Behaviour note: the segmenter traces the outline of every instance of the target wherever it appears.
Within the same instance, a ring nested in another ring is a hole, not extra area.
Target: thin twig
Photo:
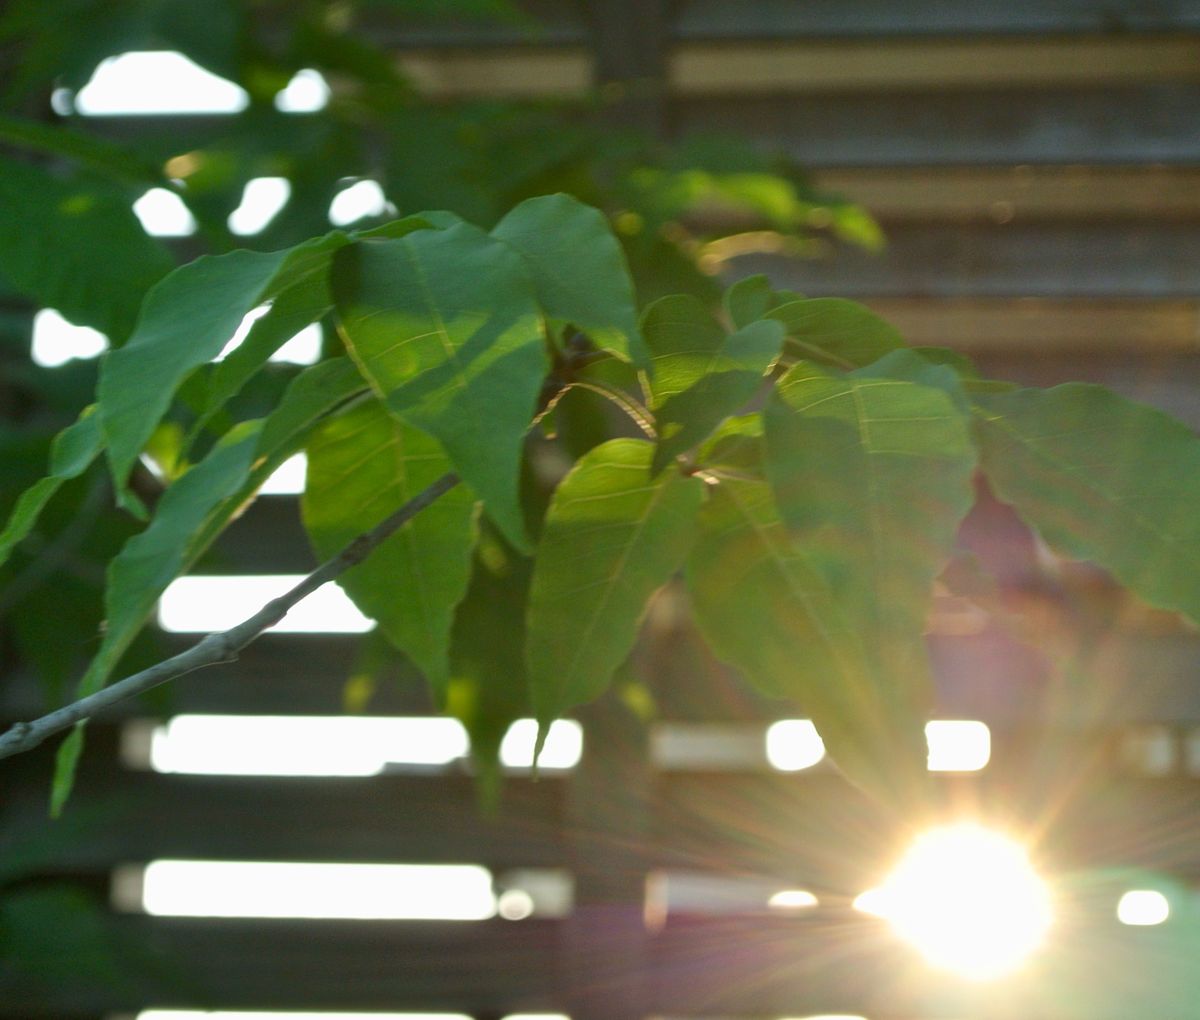
[[[140,694],[167,681],[207,666],[235,661],[239,651],[280,620],[299,602],[318,588],[364,560],[377,547],[418,513],[459,483],[457,475],[449,472],[430,485],[370,531],[359,536],[283,595],[269,602],[249,618],[229,630],[209,635],[187,650],[33,721],[17,723],[0,737],[0,759],[34,748],[51,736],[117,703]]]

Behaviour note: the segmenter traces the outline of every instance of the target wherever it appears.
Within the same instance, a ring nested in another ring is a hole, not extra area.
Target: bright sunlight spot
[[[984,722],[973,720],[935,720],[926,724],[925,731],[928,749],[928,771],[959,772],[982,770],[989,762],[991,753],[990,730]]]
[[[163,237],[180,237],[192,235],[196,229],[196,222],[191,213],[178,195],[164,188],[152,188],[144,193],[133,205],[133,210],[145,231],[152,236]]]
[[[582,755],[583,737],[582,729],[578,722],[571,720],[557,720],[551,724],[538,764],[541,769],[569,769],[577,765]],[[499,753],[501,762],[504,766],[512,768],[532,768],[538,726],[534,719],[520,719],[512,723],[502,741]]]
[[[286,87],[275,96],[274,103],[277,110],[286,113],[307,113],[318,112],[327,106],[331,91],[323,75],[315,69],[303,69],[296,72]]]
[[[284,594],[303,579],[303,575],[258,575],[236,576],[209,575],[182,577],[171,583],[164,592],[159,605],[159,624],[166,631],[176,633],[204,633],[227,630],[255,613],[269,601]],[[362,633],[373,629],[374,623],[364,616],[336,584],[330,581],[296,605],[281,622],[269,628],[269,632],[290,633]]]
[[[898,935],[918,949],[931,964],[970,979],[985,980],[1014,971],[1041,944],[1052,919],[1048,890],[1031,866],[1024,849],[1006,837],[975,824],[966,823],[934,829],[919,837],[881,887],[855,902],[856,908],[886,918]]]
[[[146,114],[208,114],[241,112],[248,104],[248,95],[241,87],[206,70],[176,51],[144,51],[125,53],[102,61],[89,81],[74,98],[74,110],[85,116],[104,116]]]
[[[1133,926],[1155,926],[1163,923],[1169,918],[1170,912],[1169,900],[1160,892],[1155,890],[1130,890],[1123,894],[1117,906],[1117,917],[1122,924]]]
[[[825,757],[824,745],[812,721],[796,719],[776,721],[768,728],[766,736],[766,751],[768,760],[775,769],[782,771],[799,771],[816,765]]]
[[[108,343],[104,334],[90,327],[73,325],[54,309],[42,309],[34,315],[32,329],[31,357],[35,364],[48,368],[57,367],[75,358],[91,358],[97,356],[107,349]]]
[[[153,731],[150,743],[150,766],[155,772],[220,775],[333,776],[367,776],[382,773],[389,764],[444,766],[467,755],[469,748],[467,734],[459,721],[447,718],[411,718],[197,715],[178,715]]]
[[[231,232],[240,236],[254,235],[262,231],[282,209],[291,196],[291,185],[286,177],[261,177],[249,180],[244,187],[240,204],[228,217],[227,224]]]
[[[307,467],[306,456],[301,452],[287,459],[268,477],[259,490],[260,495],[297,495],[303,492],[305,484]]]
[[[214,1011],[159,1009],[142,1010],[136,1016],[136,1020],[473,1020],[468,1015],[456,1013],[400,1013],[328,1012],[234,1011],[222,1010]]]
[[[319,323],[312,323],[280,346],[269,358],[270,362],[312,365],[319,359],[322,340],[322,333]],[[215,361],[221,361],[246,340],[255,322],[266,314],[271,307],[267,304],[253,309],[245,315],[233,335],[216,357]]]
[[[329,220],[335,226],[347,226],[365,217],[383,215],[389,208],[386,196],[378,183],[370,180],[362,180],[344,189],[335,196],[331,203],[329,211]]]
[[[491,873],[478,865],[430,865],[295,863],[177,860],[160,860],[147,863],[142,874],[142,905],[145,913],[162,916],[451,920],[483,920],[496,915]]]
[[[817,906],[819,902],[817,897],[809,891],[800,889],[786,889],[775,893],[768,899],[768,905],[772,910],[787,911],[805,910]]]

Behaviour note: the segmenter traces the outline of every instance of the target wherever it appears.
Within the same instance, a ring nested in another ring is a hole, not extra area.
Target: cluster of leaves
[[[58,486],[104,455],[118,501],[139,517],[149,513],[129,486],[132,468],[168,414],[189,425],[172,484],[108,569],[107,628],[80,692],[103,686],[168,583],[190,568],[284,458],[306,448],[310,467],[302,511],[315,549],[322,556],[381,520],[435,479],[453,470],[463,484],[429,507],[341,580],[347,592],[426,676],[439,703],[465,719],[483,756],[529,700],[541,726],[603,692],[633,648],[648,601],[682,569],[698,628],[715,653],[769,695],[794,699],[814,720],[835,759],[856,782],[891,799],[916,795],[923,781],[929,678],[922,632],[934,582],[954,551],[957,528],[972,504],[976,471],[1058,550],[1097,562],[1154,604],[1200,616],[1194,505],[1200,442],[1181,423],[1096,386],[1075,384],[1037,391],[979,379],[966,359],[947,351],[908,348],[893,328],[856,303],[776,292],[759,276],[728,290],[719,317],[691,295],[662,297],[640,315],[621,246],[600,212],[561,194],[526,200],[487,232],[448,212],[424,213],[357,233],[335,232],[286,250],[202,257],[152,289],[132,338],[103,363],[95,403],[56,442],[50,474],[23,496],[0,539],[0,558],[25,536]],[[267,416],[237,423],[218,413],[298,327],[333,313],[346,351],[299,373]],[[211,363],[244,314],[270,302],[234,357]],[[77,729],[64,745],[56,797],[61,804],[83,733]]]
[[[615,227],[643,300],[668,292],[691,292],[710,304],[720,296],[712,271],[723,257],[720,243],[733,235],[738,251],[764,231],[800,250],[808,231],[828,231],[853,243],[877,247],[880,231],[865,213],[836,196],[819,194],[795,165],[731,139],[685,138],[668,144],[615,125],[600,94],[557,101],[429,100],[403,73],[388,43],[410,34],[467,30],[535,41],[548,30],[503,0],[385,0],[355,4],[339,0],[215,0],[202,6],[170,0],[115,4],[105,0],[13,0],[0,13],[0,63],[12,70],[0,85],[0,210],[0,402],[0,514],[40,474],[53,435],[89,402],[97,380],[94,361],[43,370],[29,362],[29,305],[55,308],[73,323],[99,329],[116,349],[129,339],[146,294],[183,259],[243,247],[266,252],[292,247],[327,230],[330,203],[340,190],[362,179],[376,180],[399,214],[437,207],[487,225],[530,196],[563,190],[602,210]],[[90,477],[68,481],[45,522],[0,570],[6,642],[44,680],[49,701],[94,647],[103,612],[103,570],[133,530],[128,518],[107,512],[107,489]],[[246,90],[248,107],[231,116],[110,119],[71,114],[71,101],[106,58],[128,51],[173,50]],[[233,238],[226,224],[250,179],[284,177],[292,189],[289,202],[259,234]],[[130,207],[149,188],[168,189],[186,205],[199,225],[196,236],[168,243],[147,234]],[[240,403],[232,417],[260,416],[276,404],[295,370],[276,364],[243,386],[232,363],[228,375]],[[326,108],[306,114],[281,113],[274,101],[298,71],[318,70],[335,88]],[[164,463],[178,444],[171,422],[150,440]],[[293,313],[277,307],[277,326],[308,320],[307,295]],[[141,638],[140,663],[153,654],[152,641]],[[153,492],[154,481],[144,474],[132,482]],[[183,402],[205,401],[184,388]]]

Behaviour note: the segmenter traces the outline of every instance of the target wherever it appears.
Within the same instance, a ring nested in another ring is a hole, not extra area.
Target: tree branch
[[[460,482],[456,474],[448,473],[430,485],[370,531],[359,536],[283,595],[266,604],[255,614],[229,630],[208,635],[185,651],[30,722],[17,723],[0,737],[0,759],[33,749],[51,736],[113,705],[194,670],[217,664],[235,661],[239,652],[270,627],[284,618],[290,609],[315,590],[359,563],[402,526]]]

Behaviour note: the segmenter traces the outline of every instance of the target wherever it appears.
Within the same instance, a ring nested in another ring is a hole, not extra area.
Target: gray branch
[[[97,714],[104,709],[192,671],[212,665],[235,661],[240,651],[270,627],[282,620],[295,605],[318,588],[364,560],[377,547],[417,514],[455,486],[459,480],[455,474],[447,473],[422,491],[369,532],[359,536],[283,595],[269,602],[245,621],[226,631],[209,635],[185,651],[30,722],[17,723],[0,737],[0,759],[33,749],[51,736]]]

